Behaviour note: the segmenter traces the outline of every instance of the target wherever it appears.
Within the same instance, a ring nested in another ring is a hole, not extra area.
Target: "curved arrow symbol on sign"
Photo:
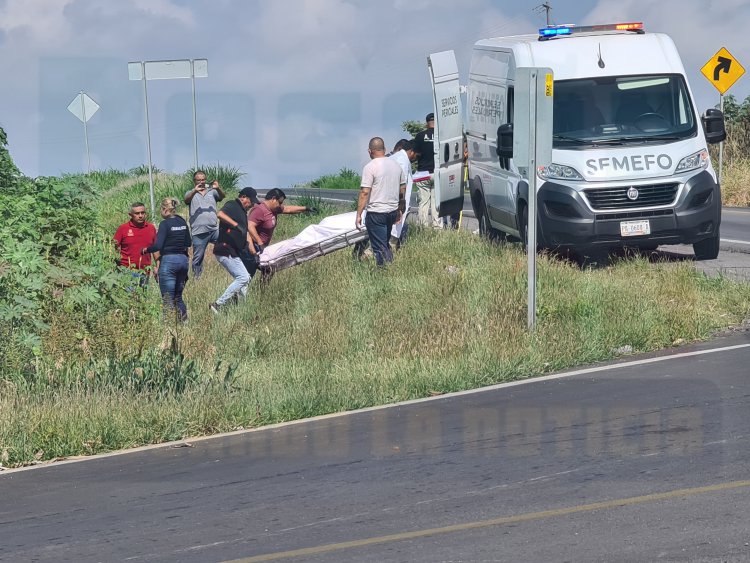
[[[714,81],[718,81],[721,70],[726,74],[728,74],[730,69],[732,60],[724,57],[719,56],[717,60],[718,62],[714,70]]]

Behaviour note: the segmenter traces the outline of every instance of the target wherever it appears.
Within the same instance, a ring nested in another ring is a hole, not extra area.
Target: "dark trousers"
[[[203,263],[206,250],[209,243],[215,243],[218,239],[218,230],[192,235],[193,252],[192,263],[193,275],[196,280],[201,276],[203,268]]]
[[[188,279],[188,259],[187,255],[178,254],[161,256],[158,274],[159,272],[159,285],[164,307],[165,313],[177,310],[179,320],[183,321],[187,320],[187,308],[182,296],[184,288]]]
[[[365,217],[365,226],[368,233],[372,250],[378,266],[383,266],[385,263],[392,262],[393,256],[389,243],[390,234],[399,212],[395,209],[394,211],[382,213],[368,211]]]

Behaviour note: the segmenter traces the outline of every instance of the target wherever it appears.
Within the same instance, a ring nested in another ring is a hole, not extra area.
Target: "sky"
[[[245,174],[240,183],[260,188],[287,187],[347,168],[359,171],[368,160],[367,143],[372,136],[382,136],[389,147],[406,135],[400,127],[404,120],[422,120],[433,108],[426,60],[429,53],[454,49],[464,83],[474,42],[484,38],[535,32],[546,22],[541,0],[463,0],[451,3],[437,0],[113,0],[0,0],[0,125],[7,131],[11,156],[28,177],[85,171],[87,164],[82,122],[66,109],[81,90],[101,107],[87,123],[92,169],[127,169],[147,163],[146,127],[143,82],[128,80],[127,62],[181,59],[208,59],[208,78],[195,79],[199,163],[234,166]],[[551,22],[585,25],[621,21],[643,21],[645,30],[670,34],[680,52],[700,112],[719,103],[719,93],[699,71],[722,46],[749,70],[728,92],[741,101],[750,94],[750,0],[549,0]],[[147,82],[153,163],[159,169],[180,173],[194,166],[191,80],[152,80]]]

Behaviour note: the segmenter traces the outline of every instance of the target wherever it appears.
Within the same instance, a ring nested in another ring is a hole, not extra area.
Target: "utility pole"
[[[541,13],[541,10],[545,10],[546,14],[546,25],[550,27],[551,21],[550,15],[552,7],[548,1],[538,6],[534,9],[537,13]]]

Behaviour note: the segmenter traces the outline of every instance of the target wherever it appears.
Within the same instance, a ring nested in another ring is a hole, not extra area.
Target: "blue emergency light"
[[[577,26],[570,24],[549,26],[539,29],[539,39],[543,40],[560,36],[572,35],[577,33],[609,31],[630,31],[638,33],[643,33],[643,22],[629,22],[627,23],[620,23],[585,26]]]

